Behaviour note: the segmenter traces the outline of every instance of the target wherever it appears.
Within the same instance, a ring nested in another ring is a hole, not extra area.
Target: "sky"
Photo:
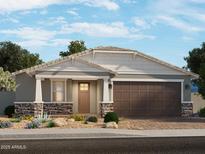
[[[187,65],[184,59],[188,54],[188,52],[194,48],[200,47],[205,38],[205,0],[0,0],[0,41],[11,41],[16,43],[27,49],[33,53],[39,53],[41,58],[45,61],[47,61],[59,58],[59,52],[67,50],[68,43],[73,40],[81,40],[85,41],[87,48],[93,48],[99,46],[115,46],[137,50],[180,67]]]

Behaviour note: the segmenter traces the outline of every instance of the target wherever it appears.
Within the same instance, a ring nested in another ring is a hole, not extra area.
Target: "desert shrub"
[[[28,129],[32,129],[39,128],[41,124],[36,118],[35,120],[33,120],[30,122],[26,124],[25,128]]]
[[[21,119],[19,118],[12,118],[11,120],[10,118],[10,122],[17,123],[21,121]]]
[[[96,116],[89,116],[86,120],[86,121],[91,122],[95,122],[95,124],[98,120]]]
[[[205,108],[201,108],[203,109],[200,109],[199,114],[200,117],[205,117]]]
[[[84,116],[79,114],[74,114],[76,115],[71,115],[70,119],[71,118],[72,118],[76,121],[84,121],[85,117]]]
[[[110,122],[114,122],[118,123],[119,121],[118,115],[114,112],[109,112],[105,115],[104,120],[105,123]]]
[[[31,121],[35,118],[31,115],[23,115],[21,118],[21,120],[26,120]]]
[[[47,119],[41,118],[37,118],[40,123],[45,123],[49,120]]]
[[[10,118],[11,118],[15,111],[15,109],[14,105],[9,105],[11,106],[7,106],[4,111],[4,114],[8,116]]]
[[[50,128],[57,126],[56,125],[54,121],[53,120],[49,120],[47,124],[47,127]]]
[[[0,121],[0,128],[7,128],[12,127],[12,123],[9,121]]]

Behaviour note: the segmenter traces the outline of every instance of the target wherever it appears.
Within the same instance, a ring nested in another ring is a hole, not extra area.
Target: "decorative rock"
[[[66,120],[69,122],[75,122],[75,119],[71,118]]]
[[[118,128],[118,124],[115,122],[107,122],[109,123],[105,123],[105,128],[112,128],[117,129]]]
[[[67,121],[63,118],[57,118],[53,120],[56,125],[56,126],[61,127],[67,125]]]

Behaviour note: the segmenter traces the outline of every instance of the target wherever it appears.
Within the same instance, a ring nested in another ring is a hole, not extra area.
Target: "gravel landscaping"
[[[188,119],[180,118],[129,118],[121,118],[119,119],[118,128],[121,129],[130,129],[139,130],[160,129],[200,129],[205,128],[205,119],[195,118]],[[64,118],[55,118],[51,119],[55,124],[56,125],[52,127],[69,128],[103,128],[105,127],[104,120],[103,118],[98,118],[98,120],[95,124],[95,122],[87,122],[84,120],[79,121],[75,121],[75,119],[66,117]],[[18,122],[13,121],[11,127],[5,129],[15,129],[20,128],[25,129],[26,125],[32,120],[20,120],[22,121]],[[42,122],[41,126],[38,128],[47,128],[48,118],[47,122]],[[10,121],[13,119],[9,118],[2,117],[1,116],[0,121]]]
[[[159,129],[200,129],[205,128],[205,119],[195,118],[159,118],[155,119],[149,118],[133,118],[128,119],[124,118],[120,120],[119,124],[119,128],[122,129],[133,129],[140,130]]]

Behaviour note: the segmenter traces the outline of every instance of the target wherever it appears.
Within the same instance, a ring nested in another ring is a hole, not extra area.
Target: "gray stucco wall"
[[[14,105],[15,96],[15,92],[0,92],[0,115],[3,115],[4,113],[5,108],[10,105]]]
[[[25,73],[24,73],[16,76],[17,87],[16,92],[16,101],[20,102],[24,102],[26,101],[30,102],[34,101],[35,95],[35,77],[33,76],[31,76]],[[184,85],[189,85],[189,87],[191,87],[191,80],[190,76],[180,75],[131,75],[127,74],[129,75],[117,75],[116,78],[126,78],[145,79],[184,79],[183,91],[183,95],[184,101],[191,101],[191,88],[184,88],[187,87]],[[50,102],[51,100],[50,95],[51,97],[50,90],[50,82],[52,82],[48,79],[46,79],[42,81],[42,83],[43,101]],[[73,81],[71,80],[67,80],[67,90],[68,88],[67,95],[67,99],[68,101],[72,101],[73,91],[68,89],[72,89],[73,83]]]
[[[35,100],[35,79],[34,77],[29,75],[25,73],[21,73],[23,74],[16,75],[16,86],[17,84],[16,91],[16,97],[15,101],[18,102],[31,102]]]

